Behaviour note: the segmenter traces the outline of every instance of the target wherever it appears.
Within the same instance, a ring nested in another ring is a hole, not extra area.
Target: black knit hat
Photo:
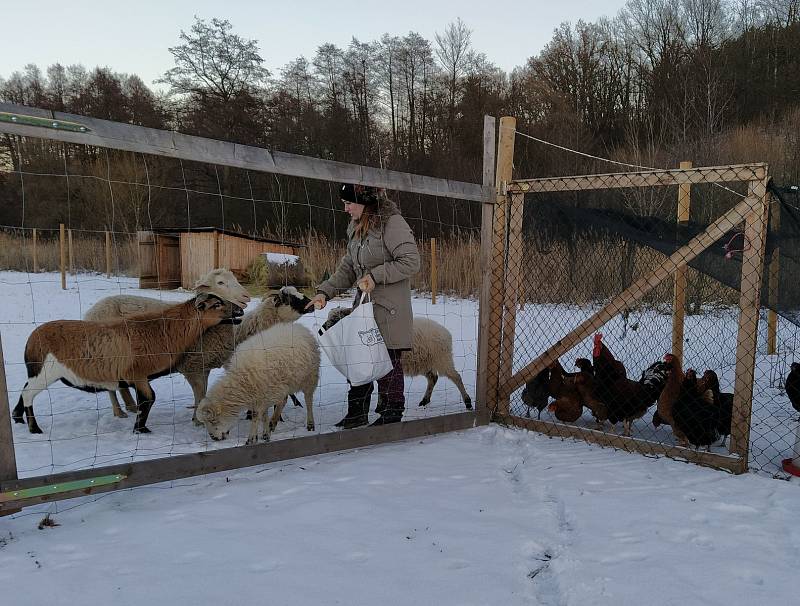
[[[341,199],[347,202],[362,204],[366,206],[369,205],[377,204],[379,200],[377,188],[356,184],[345,183],[341,185],[340,192]]]

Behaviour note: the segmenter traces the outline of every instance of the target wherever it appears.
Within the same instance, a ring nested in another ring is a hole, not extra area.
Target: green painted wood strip
[[[75,132],[89,132],[91,129],[79,123],[75,122],[23,115],[5,112],[0,112],[0,122],[5,122],[46,128],[60,130]]]
[[[120,474],[114,474],[67,482],[30,488],[10,491],[0,493],[0,503],[19,499],[36,497],[61,493],[113,484],[121,481],[128,476]]]

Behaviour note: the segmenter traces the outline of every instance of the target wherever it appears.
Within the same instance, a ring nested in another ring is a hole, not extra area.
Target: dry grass
[[[30,272],[34,272],[34,255],[32,230],[15,230],[11,232],[0,232],[0,269]],[[102,233],[87,235],[74,232],[72,240],[72,254],[74,271],[89,271],[106,272],[105,237]],[[121,234],[114,234],[112,241],[112,273],[119,275],[139,276],[139,261],[135,235]],[[60,245],[58,231],[49,230],[37,233],[36,256],[37,271],[60,271]],[[66,238],[65,249],[67,269],[69,269],[69,246]]]
[[[604,301],[621,292],[633,280],[652,271],[665,258],[662,254],[643,247],[628,248],[620,241],[578,240],[569,244],[560,242],[544,245],[534,240],[526,240],[523,264],[523,285],[519,301],[526,302],[583,305]],[[259,258],[251,264],[246,273],[247,286],[253,295],[258,295],[283,284],[291,284],[311,291],[334,271],[345,250],[344,241],[332,242],[316,231],[296,239],[305,246],[299,250],[300,263],[295,265],[278,265]],[[466,298],[477,298],[482,276],[479,263],[480,243],[475,235],[468,234],[437,241],[437,293]],[[0,269],[33,272],[33,262],[31,230],[0,233]],[[92,235],[73,236],[74,270],[106,272],[105,238]],[[736,293],[713,280],[690,269],[688,275],[689,303],[731,304],[736,302]],[[115,237],[112,255],[113,274],[139,276],[138,258],[135,238],[125,235]],[[38,271],[58,271],[60,256],[58,233],[46,232],[37,239]],[[419,242],[422,265],[419,272],[412,280],[412,287],[419,292],[431,292],[431,260],[430,241]],[[661,283],[641,304],[647,305],[672,304],[672,282],[668,280]]]

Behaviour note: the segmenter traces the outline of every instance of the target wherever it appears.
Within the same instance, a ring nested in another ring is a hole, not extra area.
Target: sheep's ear
[[[217,296],[211,293],[199,293],[195,299],[195,305],[197,309],[203,310],[208,309],[214,305],[218,303],[222,303],[222,300]]]
[[[199,420],[205,422],[213,422],[216,416],[212,408],[208,406],[204,406],[204,401],[201,402],[197,409],[196,415]]]

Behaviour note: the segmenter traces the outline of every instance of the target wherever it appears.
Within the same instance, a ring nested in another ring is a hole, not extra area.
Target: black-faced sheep
[[[83,319],[91,321],[116,320],[139,314],[163,310],[175,304],[151,298],[133,295],[115,295],[101,299],[86,312]],[[229,301],[243,309],[250,300],[250,295],[229,269],[219,268],[211,271],[196,281],[193,288],[196,294],[213,294],[225,301]],[[115,391],[108,391],[114,416],[124,418],[128,416],[120,406]],[[137,412],[136,404],[127,388],[121,388],[120,393],[128,412]],[[219,332],[232,335],[233,327],[229,325],[219,325]]]
[[[195,343],[204,331],[222,322],[234,322],[243,313],[240,308],[213,295],[202,294],[189,301],[177,304],[162,310],[121,320],[102,322],[63,320],[48,322],[36,328],[28,338],[25,349],[25,361],[28,378],[12,417],[21,424],[25,413],[30,433],[42,433],[34,416],[33,401],[37,394],[59,380],[79,389],[92,392],[118,389],[123,386],[134,386],[139,410],[134,428],[135,433],[149,433],[145,423],[156,397],[149,383],[150,377],[168,372],[186,348]]]
[[[406,376],[425,376],[427,380],[427,388],[419,406],[426,406],[430,401],[432,392],[440,375],[449,378],[460,391],[466,408],[472,409],[471,399],[455,366],[453,356],[452,335],[444,326],[425,317],[413,316],[412,351],[403,353],[403,371]],[[352,308],[340,307],[331,310],[326,321],[323,325],[326,329],[352,312]],[[376,411],[380,414],[386,403],[380,394]]]
[[[259,424],[263,425],[262,438],[267,441],[279,418],[288,397],[297,392],[303,392],[306,405],[307,428],[310,432],[314,429],[313,406],[313,395],[318,382],[320,362],[320,350],[316,340],[308,329],[296,323],[281,323],[248,338],[237,347],[230,360],[225,366],[226,373],[220,380],[213,384],[196,410],[198,420],[205,425],[211,438],[215,440],[224,439],[238,419],[241,411],[248,409],[253,411],[247,444],[255,443],[258,438]],[[275,407],[272,419],[268,419],[269,406]]]

